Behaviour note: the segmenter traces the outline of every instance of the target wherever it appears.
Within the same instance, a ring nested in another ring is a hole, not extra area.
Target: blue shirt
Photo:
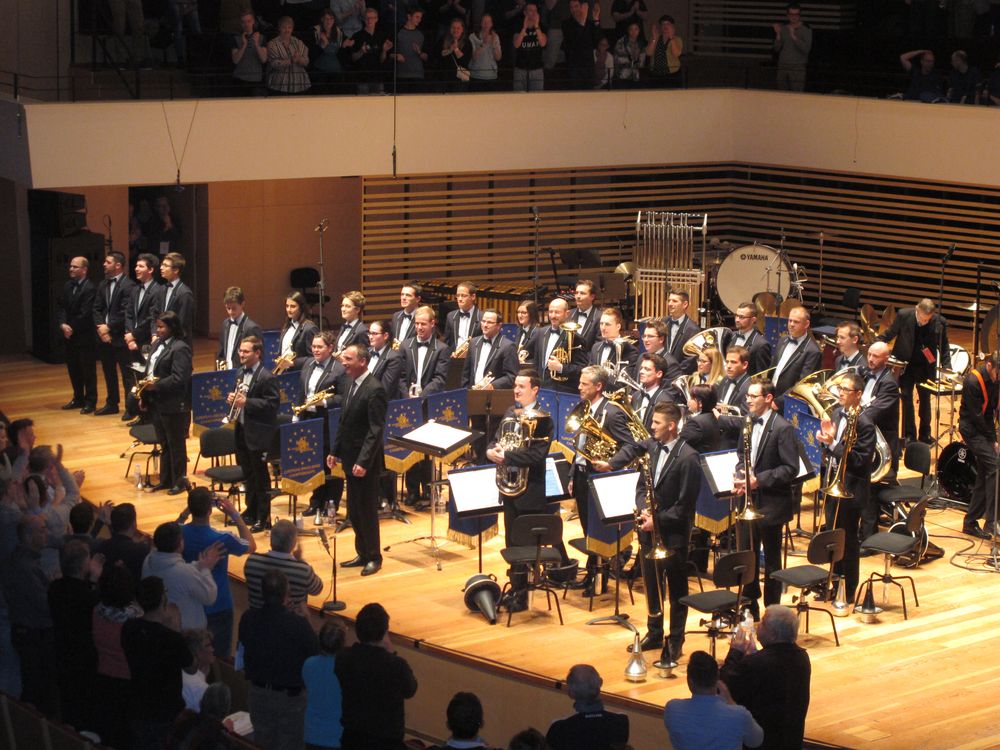
[[[306,658],[302,668],[302,676],[307,692],[307,705],[305,715],[305,742],[323,747],[340,748],[342,728],[341,721],[342,708],[340,683],[334,672],[335,656],[320,654]]]
[[[742,746],[757,747],[763,742],[763,731],[746,708],[733,704],[728,704],[718,695],[695,695],[688,699],[674,699],[667,702],[664,712],[664,721],[674,750],[702,750],[707,747],[716,750],[741,750]]]
[[[183,557],[186,562],[196,561],[202,551],[216,542],[222,542],[225,552],[211,571],[218,590],[217,598],[213,604],[204,606],[206,615],[234,609],[228,578],[228,555],[240,556],[249,553],[249,547],[246,541],[230,533],[217,531],[210,526],[188,523],[181,526],[184,542]]]

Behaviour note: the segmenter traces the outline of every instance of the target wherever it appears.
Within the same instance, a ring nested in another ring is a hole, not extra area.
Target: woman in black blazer
[[[300,370],[307,359],[312,356],[311,347],[313,339],[318,333],[318,328],[308,317],[308,304],[306,298],[301,292],[295,291],[286,296],[285,307],[287,317],[279,338],[279,350],[283,355],[290,350],[294,353],[294,364],[287,369],[293,371]]]

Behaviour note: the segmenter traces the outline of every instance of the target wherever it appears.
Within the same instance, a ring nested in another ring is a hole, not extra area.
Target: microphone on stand
[[[331,552],[328,538],[326,534],[325,530],[322,526],[317,529],[320,540],[328,554],[332,553]]]
[[[328,227],[329,223],[329,219],[324,217],[315,228],[314,231],[318,233],[322,233],[326,231]]]
[[[336,537],[334,537],[334,551],[331,553],[329,542],[326,533],[325,528],[321,527],[317,530],[320,539],[327,552],[330,556],[332,561],[332,579],[331,600],[323,603],[322,610],[325,614],[344,610],[346,607],[346,603],[337,599],[337,567],[336,544]]]
[[[534,221],[536,222],[540,221],[539,211],[536,205],[532,205],[530,208],[531,213]]]
[[[957,247],[957,243],[952,243],[949,247],[942,261],[942,265],[948,263],[953,256],[955,252]]]

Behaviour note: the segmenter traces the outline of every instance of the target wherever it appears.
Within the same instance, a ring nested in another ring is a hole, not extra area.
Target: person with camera
[[[260,90],[263,79],[264,66],[267,61],[267,48],[262,43],[261,34],[256,29],[256,18],[252,9],[248,8],[240,15],[241,32],[232,36],[230,44],[231,59],[234,66],[232,74],[236,95],[256,95]]]

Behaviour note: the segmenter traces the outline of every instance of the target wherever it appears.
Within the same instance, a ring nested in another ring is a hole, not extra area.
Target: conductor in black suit
[[[743,302],[738,305],[734,314],[735,326],[725,337],[723,344],[724,351],[728,351],[732,346],[742,346],[748,350],[749,374],[754,375],[768,369],[771,365],[772,357],[771,345],[764,336],[757,328],[757,312],[756,305],[751,302]]]
[[[245,337],[240,343],[239,356],[242,367],[237,378],[237,390],[229,395],[227,402],[240,410],[235,422],[235,430],[237,459],[245,474],[247,518],[253,522],[251,529],[254,533],[271,528],[270,513],[269,476],[265,454],[270,449],[277,426],[277,416],[280,400],[280,391],[277,380],[261,363],[263,352],[263,342],[258,336]]]
[[[164,310],[176,313],[185,332],[185,341],[193,350],[193,330],[195,323],[195,300],[193,290],[180,279],[187,263],[184,256],[177,252],[171,252],[166,254],[160,264],[160,273],[166,284],[164,300]]]
[[[880,334],[876,339],[889,343],[894,341],[892,355],[906,365],[899,379],[903,417],[903,436],[906,441],[917,439],[927,443],[932,443],[931,393],[928,389],[917,388],[919,403],[919,433],[914,419],[913,392],[916,385],[925,380],[934,378],[940,349],[940,363],[943,368],[951,368],[951,362],[946,320],[937,311],[932,300],[924,298],[914,307],[901,310],[887,331]]]
[[[647,454],[649,458],[648,470],[653,482],[652,509],[648,505],[648,479],[645,470],[640,474],[636,489],[636,506],[642,509],[643,523],[639,530],[640,556],[653,551],[651,530],[654,523],[663,546],[671,553],[664,561],[644,559],[642,563],[648,610],[647,632],[640,645],[643,651],[664,647],[661,658],[664,662],[677,661],[683,644],[688,608],[678,601],[688,593],[687,566],[688,543],[703,475],[698,454],[677,432],[681,414],[677,404],[662,402],[653,407],[651,437],[639,444],[626,443],[608,462],[595,462],[594,467],[602,471],[622,469],[637,457]],[[669,600],[669,639],[664,644],[663,599]],[[666,592],[663,587],[664,576],[666,580]]]
[[[234,286],[228,288],[224,295],[224,305],[227,315],[221,326],[219,346],[216,356],[217,362],[225,362],[225,369],[231,369],[237,367],[240,363],[239,349],[242,340],[250,336],[263,339],[262,328],[249,318],[245,311],[245,295],[242,288]]]
[[[669,315],[666,321],[668,331],[666,344],[667,350],[681,365],[681,369],[684,374],[693,374],[697,368],[697,355],[689,356],[683,353],[683,345],[700,331],[699,327],[688,315],[690,301],[688,291],[676,289],[669,293],[667,302]]]
[[[183,329],[175,312],[164,312],[159,315],[155,323],[156,346],[147,363],[146,373],[159,379],[148,385],[143,396],[148,405],[162,454],[160,461],[160,481],[150,491],[168,490],[168,494],[175,495],[190,489],[186,478],[187,466],[186,441],[191,421],[191,389],[192,357],[190,348],[183,339]]]
[[[811,318],[810,313],[803,307],[795,307],[789,311],[787,327],[788,337],[782,339],[776,348],[772,360],[773,371],[770,378],[775,388],[775,402],[780,410],[783,405],[783,394],[803,378],[821,369],[822,351],[810,332]]]
[[[98,286],[93,307],[93,321],[98,337],[98,356],[101,362],[107,393],[105,404],[94,412],[97,416],[118,414],[121,401],[118,372],[121,373],[122,386],[127,394],[134,380],[130,372],[131,357],[125,343],[126,310],[135,285],[125,272],[125,256],[117,251],[111,251],[105,255],[103,266],[105,277]]]
[[[754,552],[755,576],[744,593],[752,599],[751,606],[755,619],[759,619],[759,605],[757,601],[760,595],[759,557],[756,551],[763,546],[765,567],[764,606],[780,602],[781,583],[770,578],[770,573],[781,568],[781,536],[783,527],[793,516],[795,504],[792,491],[799,468],[799,452],[797,439],[793,426],[774,410],[774,384],[765,378],[753,378],[747,392],[748,418],[751,424],[750,447],[750,462],[751,472],[749,478],[742,478],[740,468],[744,465],[745,445],[745,433],[741,435],[738,447],[739,461],[733,489],[738,497],[744,494],[747,481],[757,510],[764,514],[763,518],[746,524],[741,523],[740,534],[745,541],[748,531]]]
[[[560,329],[561,325],[566,322],[569,315],[568,303],[561,296],[551,299],[548,308],[549,326],[541,328],[536,336],[534,361],[540,364],[541,384],[543,388],[548,388],[567,393],[577,392],[581,369],[587,365],[588,351],[583,343],[574,333],[571,351],[569,347],[569,333]],[[564,362],[552,354],[557,351],[566,354],[568,361]]]
[[[67,369],[74,396],[62,409],[78,409],[84,414],[93,412],[96,405],[96,367],[97,345],[94,326],[93,310],[96,292],[95,286],[87,277],[89,261],[83,256],[71,258],[69,266],[69,278],[60,297],[57,312],[57,322],[65,343]]]
[[[363,567],[362,575],[367,576],[380,571],[382,561],[378,517],[379,476],[384,464],[383,441],[386,420],[387,402],[384,389],[368,370],[368,349],[356,343],[347,347],[341,356],[341,362],[353,383],[343,401],[340,427],[327,462],[332,471],[338,461],[343,463],[347,487],[348,515],[355,533],[356,558],[341,564],[345,567]]]

